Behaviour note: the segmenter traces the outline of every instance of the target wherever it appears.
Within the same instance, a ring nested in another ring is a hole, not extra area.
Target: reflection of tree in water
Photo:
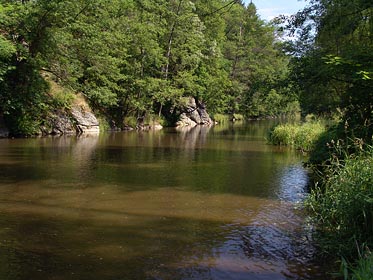
[[[74,138],[36,139],[34,144],[22,149],[15,149],[14,153],[21,155],[23,162],[12,166],[14,174],[29,170],[20,176],[10,178],[19,188],[4,184],[5,180],[0,180],[2,197],[0,207],[0,235],[1,262],[0,267],[0,279],[8,280],[113,279],[225,279],[311,279],[307,270],[312,268],[313,248],[306,237],[309,232],[303,228],[304,221],[294,208],[294,202],[303,199],[305,173],[296,166],[288,166],[299,159],[290,158],[285,164],[283,156],[263,152],[250,147],[243,130],[236,133],[232,138],[207,127],[197,127],[186,131],[169,133],[129,134],[119,133],[103,138]],[[241,149],[230,150],[232,145]],[[277,195],[275,200],[267,199]]]
[[[92,136],[72,137],[54,137],[30,139],[22,139],[14,143],[10,143],[9,147],[7,147],[7,158],[2,158],[0,162],[1,169],[0,173],[2,181],[6,179],[16,184],[23,181],[38,180],[59,180],[63,181],[72,180],[73,177],[81,179],[86,174],[93,162],[94,154],[98,141],[98,135],[90,135]],[[4,162],[10,162],[6,165]]]

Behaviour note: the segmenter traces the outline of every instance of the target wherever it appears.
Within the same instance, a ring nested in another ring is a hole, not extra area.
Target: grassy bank
[[[373,147],[366,145],[362,139],[349,138],[341,125],[336,125],[328,129],[320,122],[315,121],[302,124],[284,124],[276,126],[270,133],[269,141],[273,144],[293,146],[301,150],[310,152],[310,159],[309,164],[313,166],[319,176],[306,203],[311,219],[317,230],[316,239],[320,246],[321,252],[326,256],[342,260],[342,272],[344,279],[363,280],[373,280],[373,257],[369,250],[373,248]]]
[[[360,258],[356,265],[350,269],[350,274],[347,269],[345,272],[345,279],[358,280],[369,280],[373,279],[373,256],[371,253],[367,253],[366,255]]]
[[[332,160],[330,165],[325,173],[323,178],[319,183],[312,191],[306,204],[312,218],[313,222],[317,227],[318,234],[317,239],[320,242],[321,248],[326,255],[332,255],[341,257],[348,259],[353,265],[345,266],[344,273],[345,279],[355,279],[364,280],[373,279],[373,258],[369,251],[373,246],[373,148],[368,146],[367,151],[362,152],[358,155],[351,155],[342,160],[338,159]]]
[[[312,191],[307,203],[308,208],[321,234],[324,250],[328,253],[337,253],[344,256],[357,256],[359,251],[363,250],[367,246],[372,247],[373,241],[373,149],[369,147],[369,151],[363,152],[359,155],[352,155],[341,161],[337,160],[333,161],[323,179]]]
[[[286,145],[295,147],[297,149],[304,151],[310,151],[314,146],[316,142],[320,135],[324,133],[326,129],[324,124],[320,121],[314,121],[312,122],[308,122],[301,124],[282,124],[277,126],[270,132],[268,141],[272,144],[277,145]]]

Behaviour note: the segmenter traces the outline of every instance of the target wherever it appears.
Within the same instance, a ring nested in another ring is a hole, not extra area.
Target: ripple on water
[[[5,280],[24,279],[48,280],[53,279],[140,279],[185,280],[189,279],[240,280],[324,279],[315,272],[318,268],[313,262],[315,253],[310,232],[305,223],[300,204],[306,196],[307,173],[293,154],[274,149],[261,140],[269,127],[260,121],[250,124],[251,129],[228,129],[208,134],[208,129],[197,128],[187,133],[163,133],[157,134],[117,133],[101,138],[77,138],[31,139],[0,144],[0,216],[2,260],[0,267],[0,278]],[[25,277],[10,276],[22,273]]]
[[[245,214],[250,217],[250,223],[232,223],[224,226],[227,233],[224,244],[214,249],[213,256],[206,257],[202,262],[210,276],[202,279],[258,279],[262,280],[269,279],[273,280],[288,279],[312,279],[316,276],[320,279],[324,279],[321,270],[319,274],[315,272],[318,268],[314,262],[316,250],[312,243],[310,230],[305,223],[303,213],[297,207],[307,196],[306,188],[308,181],[307,173],[300,164],[286,167],[281,174],[280,187],[277,193],[278,200],[264,201],[260,209],[247,209]],[[241,215],[245,210],[240,209]],[[188,277],[184,279],[193,279]]]

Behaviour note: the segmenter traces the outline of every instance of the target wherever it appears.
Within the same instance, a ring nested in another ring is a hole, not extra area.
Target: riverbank
[[[320,244],[321,253],[326,256],[333,256],[336,261],[341,261],[342,273],[346,279],[373,279],[373,260],[370,250],[373,246],[373,148],[363,143],[361,139],[346,141],[341,140],[342,133],[339,124],[328,128],[321,121],[299,124],[289,124],[279,125],[272,129],[268,140],[273,144],[282,145],[290,145],[300,150],[310,152],[309,167],[315,171],[314,181],[310,196],[305,204],[312,221],[317,228],[316,238]]]
[[[373,260],[370,250],[373,246],[373,148],[368,146],[366,149],[357,154],[352,154],[341,160],[333,158],[328,168],[324,171],[323,176],[312,190],[306,204],[313,221],[317,225],[318,231],[317,238],[321,244],[321,248],[324,254],[337,256],[341,259],[345,259],[352,264],[344,268],[344,273],[345,279],[373,279]],[[357,277],[357,275],[364,275],[364,277]],[[341,263],[346,266],[346,263]]]

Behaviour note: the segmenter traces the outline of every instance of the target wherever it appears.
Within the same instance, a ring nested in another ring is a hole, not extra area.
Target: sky
[[[252,2],[256,5],[258,13],[262,19],[266,20],[270,20],[277,16],[281,14],[284,15],[290,15],[295,13],[299,10],[305,7],[307,3],[303,0],[252,0]],[[244,0],[247,5],[250,1],[250,0]]]

